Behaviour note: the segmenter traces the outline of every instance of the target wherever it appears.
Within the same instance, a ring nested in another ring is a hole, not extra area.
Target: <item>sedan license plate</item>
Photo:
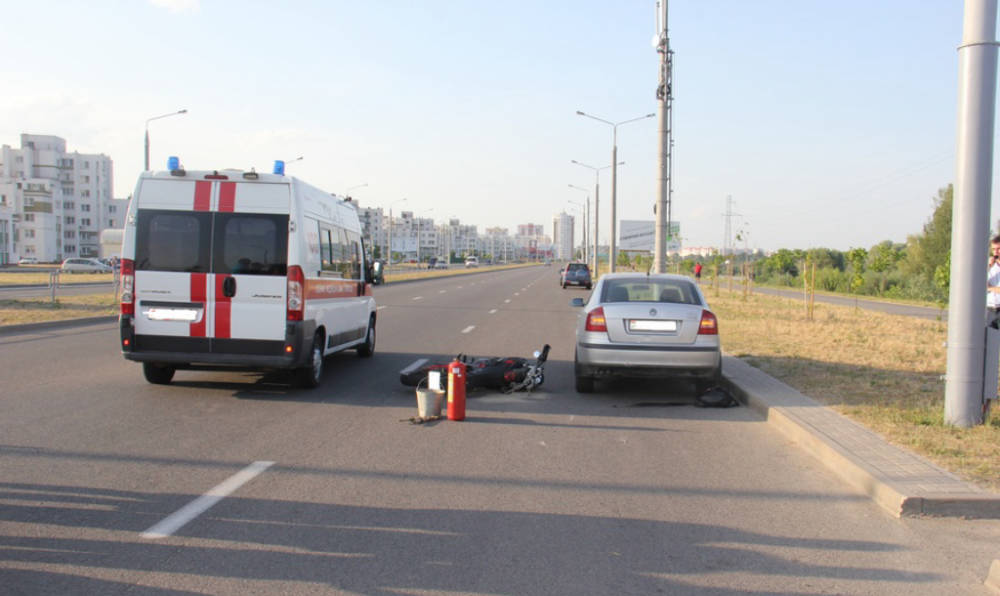
[[[628,320],[628,327],[629,331],[648,332],[673,332],[677,330],[677,321],[673,320]]]

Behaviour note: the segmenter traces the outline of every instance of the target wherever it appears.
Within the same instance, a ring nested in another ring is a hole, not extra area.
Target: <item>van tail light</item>
[[[698,334],[701,335],[718,335],[718,325],[716,316],[708,310],[703,310],[700,322]]]
[[[120,314],[125,315],[135,315],[135,278],[134,261],[130,259],[122,259],[120,263],[120,282],[121,286],[120,305]]]
[[[607,332],[607,328],[605,316],[603,309],[603,307],[598,307],[588,313],[586,321],[586,331],[600,331]]]
[[[304,317],[305,298],[304,291],[304,275],[300,266],[296,265],[289,267],[287,277],[287,300],[286,317],[288,321],[302,321]]]

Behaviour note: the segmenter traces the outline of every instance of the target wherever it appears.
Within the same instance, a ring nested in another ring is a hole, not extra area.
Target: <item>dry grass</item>
[[[744,300],[742,293],[721,290],[717,297],[712,289],[705,291],[719,319],[724,351],[736,356],[886,437],[889,441],[919,453],[952,472],[984,488],[1000,491],[1000,408],[995,408],[987,424],[973,429],[959,429],[944,425],[943,416],[946,325],[942,322],[817,303],[813,321],[808,321],[802,301],[753,294]]]
[[[28,298],[0,300],[0,325],[8,325],[51,321],[119,314],[119,305],[113,293],[106,292],[98,294],[59,297],[55,303],[51,302],[49,297]]]
[[[13,285],[48,284],[50,280],[50,274],[47,272],[30,272],[28,273],[0,273],[0,286],[9,285]],[[78,274],[62,274],[58,277],[61,284],[106,282],[109,284],[113,282],[113,274],[94,274],[80,273]]]

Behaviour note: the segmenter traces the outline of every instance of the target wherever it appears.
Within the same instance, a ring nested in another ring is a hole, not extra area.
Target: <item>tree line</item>
[[[949,294],[953,185],[939,190],[934,200],[933,213],[920,233],[909,236],[904,244],[885,240],[869,248],[859,247],[844,251],[825,248],[799,249],[781,249],[766,257],[761,254],[737,256],[735,274],[742,272],[743,259],[748,259],[756,283],[794,287],[803,287],[803,273],[811,275],[815,265],[815,290],[872,296],[930,301],[945,304]],[[728,273],[725,256],[715,255],[707,260],[688,257],[677,263],[680,270],[689,273],[699,259],[710,270],[717,267],[720,275]]]

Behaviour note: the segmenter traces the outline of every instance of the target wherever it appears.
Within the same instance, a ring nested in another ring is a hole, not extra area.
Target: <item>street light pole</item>
[[[589,245],[588,241],[590,216],[590,205],[589,190],[572,184],[567,185],[571,188],[587,193],[586,202],[586,210],[584,214],[583,243],[582,260],[585,262],[589,262]]]
[[[344,192],[345,197],[350,196],[350,192],[353,190],[369,186],[367,182],[362,184],[353,186],[346,189],[345,194]]]
[[[601,167],[597,167],[582,163],[575,160],[570,160],[573,163],[592,170],[595,172],[595,191],[593,227],[593,236],[592,240],[593,246],[593,262],[592,264],[593,274],[596,278],[599,274],[598,270],[599,260],[599,177],[600,171],[610,168],[616,164],[611,164]],[[623,161],[616,165],[624,165]]]
[[[150,147],[149,132],[149,123],[152,121],[176,115],[188,113],[186,109],[182,109],[177,111],[150,118],[146,120],[145,127],[144,159],[144,171],[150,171],[149,162],[150,161],[149,154]]]
[[[392,202],[389,207],[389,218],[388,235],[387,266],[391,266],[392,262],[392,230],[393,226],[392,207],[394,204],[408,200],[407,198],[403,198]]]
[[[585,237],[586,229],[586,219],[585,215],[586,211],[586,205],[583,203],[577,201],[569,200],[568,203],[576,207],[580,210],[580,214],[582,226],[583,234]],[[575,251],[575,244],[571,242],[571,251]],[[585,240],[582,244],[585,248],[586,245]],[[570,259],[572,260],[574,255],[571,253]],[[573,231],[575,236],[575,225]]]
[[[617,252],[617,245],[616,241],[617,233],[616,202],[617,188],[617,130],[618,126],[637,121],[653,117],[657,114],[653,113],[618,122],[613,122],[591,115],[577,109],[578,115],[590,118],[599,122],[612,126],[613,132],[612,166],[611,213],[611,234],[609,252],[609,271],[614,272],[616,268]]]

